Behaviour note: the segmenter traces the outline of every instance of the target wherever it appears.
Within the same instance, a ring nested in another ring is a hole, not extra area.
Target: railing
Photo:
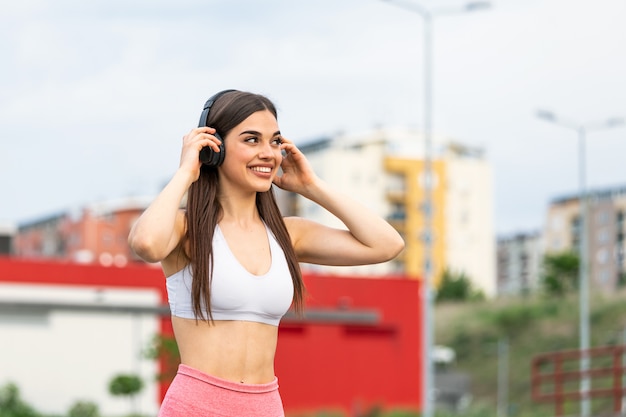
[[[607,412],[606,416],[623,414],[622,406],[626,393],[624,356],[626,352],[626,346],[605,346],[584,351],[576,350],[560,351],[537,355],[533,358],[531,370],[532,398],[538,402],[553,402],[555,406],[555,416],[563,417],[564,406],[566,401],[600,398],[613,398],[613,414]],[[580,381],[585,377],[589,379],[589,389],[585,392],[580,391]],[[586,371],[580,371],[580,361],[585,355],[588,359],[589,365]]]

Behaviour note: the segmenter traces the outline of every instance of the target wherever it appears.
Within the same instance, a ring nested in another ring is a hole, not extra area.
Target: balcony
[[[387,189],[386,193],[386,197],[389,202],[396,203],[400,203],[405,201],[406,199],[406,192],[404,189],[394,188],[392,189]]]

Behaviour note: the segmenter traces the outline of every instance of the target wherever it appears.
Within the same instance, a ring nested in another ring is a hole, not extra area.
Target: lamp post
[[[422,417],[430,417],[434,416],[434,369],[432,357],[433,355],[434,335],[433,293],[432,289],[433,277],[432,247],[434,238],[432,233],[433,201],[433,175],[432,162],[433,158],[432,145],[432,124],[433,70],[433,21],[435,17],[443,15],[450,15],[481,10],[490,8],[491,4],[486,1],[476,1],[470,2],[459,8],[451,8],[430,10],[415,2],[399,0],[382,0],[416,13],[421,16],[423,23],[423,87],[424,91],[423,104],[424,165],[423,171],[424,197],[421,205],[424,226],[421,235],[423,241],[422,306],[422,315],[423,319],[422,328],[422,337],[424,360],[422,380]]]
[[[582,374],[580,386],[581,400],[581,417],[590,417],[590,402],[587,396],[590,388],[590,381],[586,373],[589,368],[589,359],[587,352],[590,347],[590,324],[589,301],[589,265],[588,242],[588,223],[589,211],[586,184],[586,136],[588,132],[616,127],[625,123],[623,118],[611,118],[604,121],[585,124],[581,124],[557,117],[555,113],[545,110],[540,110],[535,114],[541,119],[576,131],[578,140],[578,153],[579,201],[580,205],[579,224],[579,256],[580,260],[579,271],[579,325],[581,358],[580,363],[580,370]]]

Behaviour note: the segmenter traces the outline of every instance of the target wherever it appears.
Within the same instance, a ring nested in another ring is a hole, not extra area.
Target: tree
[[[119,374],[112,379],[109,384],[109,392],[114,396],[126,396],[130,398],[132,405],[132,410],[133,414],[137,414],[136,412],[137,408],[136,403],[136,395],[143,389],[143,382],[139,376],[131,374]]]
[[[0,417],[38,417],[41,415],[21,399],[19,389],[14,383],[9,383],[0,388]]]
[[[98,406],[94,403],[89,401],[76,401],[70,409],[68,415],[70,417],[100,417]]]
[[[571,291],[575,291],[578,287],[579,257],[576,253],[569,251],[558,253],[546,254],[543,259],[542,263],[543,267],[543,271],[541,279],[542,286],[545,292],[549,295],[554,295],[561,296],[566,294]]]
[[[483,293],[475,288],[471,280],[464,272],[456,273],[448,269],[443,272],[439,288],[437,289],[436,302],[445,301],[465,301],[470,300],[483,299],[484,297]]]
[[[158,380],[165,381],[171,381],[176,375],[180,361],[180,355],[177,343],[174,337],[162,335],[156,335],[150,342],[150,344],[144,349],[143,354],[144,358],[160,361],[162,372],[157,375]]]

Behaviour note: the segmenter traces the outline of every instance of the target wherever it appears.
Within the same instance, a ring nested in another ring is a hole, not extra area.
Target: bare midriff
[[[212,323],[199,320],[188,319],[172,316],[173,327],[181,357],[181,363],[213,376],[230,381],[251,384],[261,384],[271,382],[275,379],[274,366],[274,360],[277,343],[278,327],[268,324],[245,321],[216,321]]]

